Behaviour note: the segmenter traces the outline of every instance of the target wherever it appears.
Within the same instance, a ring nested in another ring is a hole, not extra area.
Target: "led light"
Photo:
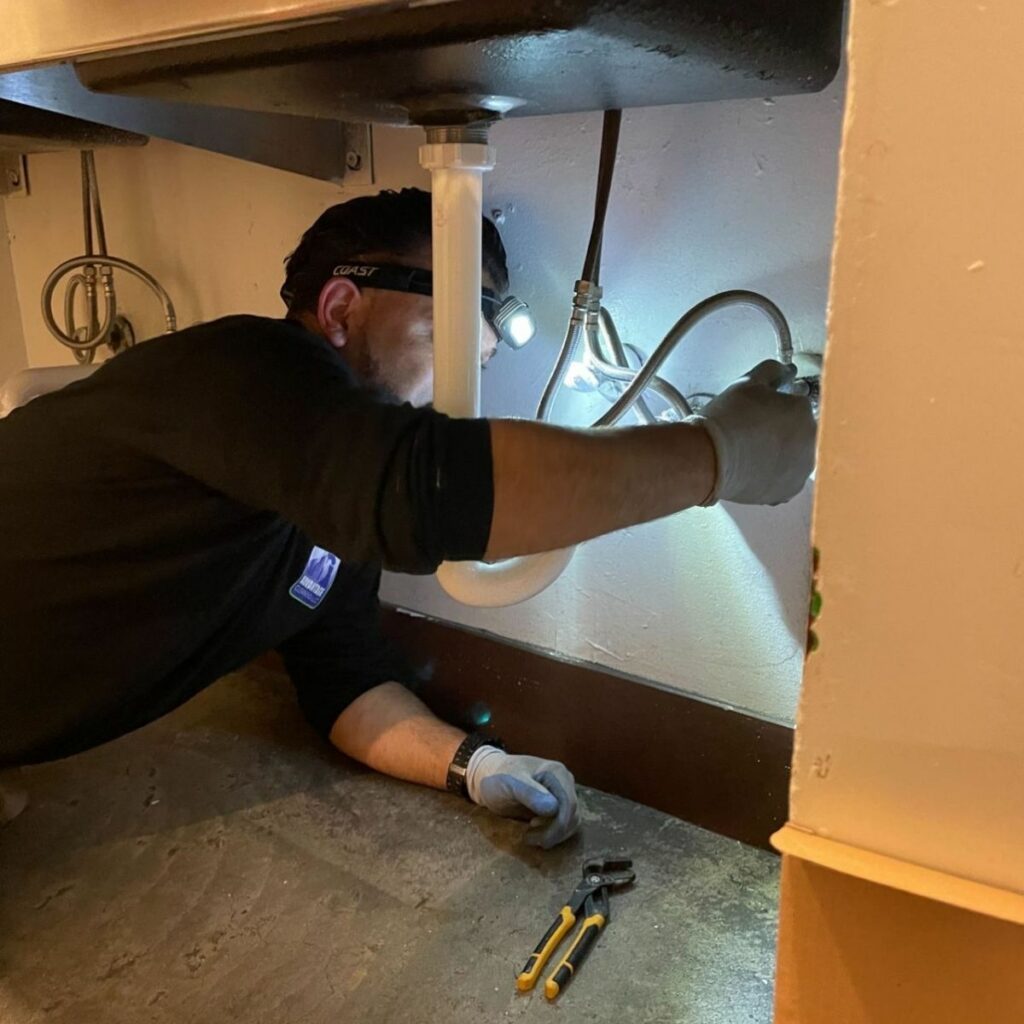
[[[524,345],[531,340],[535,332],[535,327],[532,318],[529,314],[518,313],[509,321],[506,329],[511,339],[517,347]]]
[[[508,296],[500,305],[494,319],[494,325],[503,340],[514,349],[519,349],[528,343],[535,334],[536,328],[532,315],[526,303],[513,296]]]
[[[474,728],[481,728],[487,726],[492,721],[492,713],[490,708],[483,702],[479,701],[470,706],[468,713],[468,717]]]

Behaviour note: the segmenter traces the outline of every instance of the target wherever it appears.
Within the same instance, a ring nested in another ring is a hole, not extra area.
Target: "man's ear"
[[[317,320],[323,334],[333,346],[339,349],[343,348],[349,338],[351,318],[362,301],[362,295],[359,289],[350,279],[342,277],[333,277],[324,284],[319,296],[317,310]]]

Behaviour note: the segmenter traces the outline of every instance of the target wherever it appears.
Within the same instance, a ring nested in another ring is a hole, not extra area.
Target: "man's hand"
[[[816,426],[809,399],[780,390],[793,382],[796,370],[772,359],[760,364],[710,402],[699,415],[688,418],[686,422],[698,424],[706,430],[713,443],[718,461],[715,487],[703,504],[708,505],[720,500],[749,504],[778,505],[790,500],[803,488],[814,466]]]
[[[466,734],[436,718],[416,697],[396,682],[383,683],[359,697],[338,717],[329,737],[339,750],[376,770],[409,781],[445,789],[448,767]],[[467,767],[466,785],[472,800],[500,815],[533,820],[525,841],[547,849],[565,840],[578,830],[579,822],[574,778],[562,763],[532,757],[507,755],[497,748],[485,745],[475,751]]]
[[[522,755],[508,754],[495,747],[483,746],[474,752],[467,768],[466,782],[471,800],[499,815],[530,820],[531,827],[526,834],[526,843],[548,849],[573,836],[580,826],[574,778],[565,766],[558,762]]]

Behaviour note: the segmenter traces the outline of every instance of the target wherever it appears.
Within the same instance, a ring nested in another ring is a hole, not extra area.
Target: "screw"
[[[362,166],[362,162],[363,162],[361,154],[354,150],[349,150],[346,155],[346,165],[349,170],[358,171]]]

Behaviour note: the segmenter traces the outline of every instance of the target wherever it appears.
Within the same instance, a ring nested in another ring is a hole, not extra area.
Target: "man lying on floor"
[[[498,814],[533,819],[526,840],[550,848],[579,827],[574,779],[563,764],[499,749],[436,718],[410,691],[410,669],[381,632],[377,597],[381,569],[430,574],[444,560],[492,560],[564,547],[598,535],[719,500],[776,505],[798,494],[812,469],[815,428],[808,399],[779,392],[793,373],[778,363],[763,364],[686,422],[624,429],[570,430],[526,421],[449,418],[429,408],[433,381],[430,197],[416,189],[353,200],[328,209],[306,233],[286,265],[286,319],[234,315],[146,342],[115,357],[87,379],[36,399],[0,422],[0,768],[62,758],[121,736],[159,717],[268,649],[280,650],[306,717],[340,751],[382,772],[420,784],[454,789]],[[509,285],[505,254],[497,229],[485,220],[482,356],[489,361],[499,340],[489,316]],[[0,792],[0,818],[18,810],[18,798]]]

